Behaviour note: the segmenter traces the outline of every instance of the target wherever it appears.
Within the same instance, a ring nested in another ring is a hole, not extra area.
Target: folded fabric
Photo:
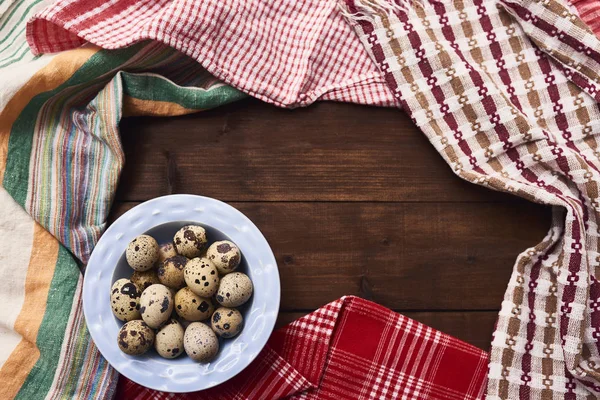
[[[22,209],[23,203],[18,204],[4,188],[0,187],[0,284],[0,300],[3,305],[0,316],[0,399],[24,399],[70,397],[108,397],[112,395],[118,375],[101,356],[89,338],[84,322],[80,302],[81,276],[77,263],[67,249]],[[46,6],[45,2],[15,0],[1,3],[0,11],[0,181],[19,183],[14,186],[20,196],[27,191],[27,182],[14,170],[6,171],[7,159],[19,158],[21,166],[29,165],[31,150],[22,139],[27,137],[28,132],[13,126],[18,116],[23,113],[22,120],[35,124],[37,114],[31,106],[32,98],[47,91],[61,78],[59,65],[63,65],[66,74],[70,66],[77,63],[77,59],[53,64],[54,56],[35,57],[29,50],[25,37],[25,21],[40,7]],[[46,67],[46,74],[37,74]]]
[[[319,0],[287,1],[277,4],[258,0],[244,1],[211,1],[161,0],[150,2],[139,0],[124,0],[116,2],[107,2],[103,0],[61,0],[37,14],[28,24],[27,33],[29,43],[35,54],[56,52],[77,47],[88,41],[107,49],[121,48],[148,39],[164,43],[201,62],[208,71],[237,88],[259,99],[284,107],[306,106],[317,100],[333,100],[384,106],[397,105],[394,98],[371,59],[339,12],[336,2]]]
[[[126,50],[108,51],[89,45],[57,55],[34,56],[25,41],[26,20],[49,3],[35,0],[14,0],[0,4],[0,184],[0,301],[3,305],[0,316],[0,399],[111,398],[119,376],[101,356],[91,341],[83,320],[81,305],[81,274],[74,254],[84,262],[104,228],[124,159],[117,125],[122,115],[174,115],[194,112],[243,98],[244,94],[216,80],[195,61],[159,43],[142,43]]]
[[[108,51],[90,46],[54,56],[50,62],[38,71],[16,91],[0,112],[2,126],[0,162],[5,168],[0,169],[0,180],[3,186],[32,216],[52,233],[82,262],[86,262],[95,243],[104,229],[124,160],[117,126],[123,114],[174,115],[189,113],[227,103],[246,96],[215,79],[190,58],[157,43],[145,43],[118,51]],[[18,79],[19,67],[8,68],[4,79]]]
[[[205,391],[186,394],[163,393],[142,387],[123,377],[117,389],[115,400],[186,399],[301,399],[439,399],[450,400],[483,398],[489,354],[479,349],[369,301],[352,296],[341,298],[290,324],[274,333],[265,348],[245,370],[228,382]]]
[[[550,231],[542,243],[520,254],[506,292],[492,343],[487,399],[591,398],[600,396],[600,299],[598,243],[600,166],[598,144],[600,137],[600,41],[576,15],[554,0],[502,0],[497,3],[472,0],[391,4],[384,1],[347,0],[348,19],[379,66],[399,101],[458,176],[471,182],[518,195],[533,201],[554,206],[554,217]]]
[[[581,18],[597,36],[600,36],[600,0],[569,0],[572,5],[576,8]]]
[[[586,398],[600,395],[600,290],[595,269],[600,266],[598,235],[600,164],[598,146],[600,127],[600,44],[587,25],[566,6],[554,0],[447,0],[395,1],[380,0],[358,0],[345,5],[345,15],[379,69],[396,100],[407,111],[456,173],[471,182],[518,195],[536,202],[555,206],[552,228],[541,244],[522,253],[517,260],[502,306],[493,342],[487,398]],[[209,1],[196,8],[183,1],[162,2],[126,1],[99,9],[97,2],[63,1],[41,13],[29,24],[30,43],[36,51],[70,48],[86,41],[110,48],[121,47],[144,38],[154,38],[191,55],[222,79],[258,97],[283,106],[306,105],[318,97],[322,77],[337,74],[323,53],[322,40],[314,40],[312,27],[322,34],[323,15],[334,15],[334,1],[251,3],[245,9],[234,1]],[[360,51],[350,35],[340,38],[334,35],[338,46],[353,50],[341,53],[346,61]],[[362,76],[349,70],[344,80],[353,82]],[[215,55],[220,49],[242,49],[223,56]],[[312,54],[321,55],[318,69],[314,67]],[[85,17],[101,11],[102,18],[93,19]],[[34,36],[41,31],[53,32],[51,36]],[[255,31],[268,32],[257,39]]]

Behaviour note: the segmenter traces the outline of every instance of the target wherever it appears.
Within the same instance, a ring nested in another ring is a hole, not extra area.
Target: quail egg
[[[251,296],[253,292],[253,286],[251,280],[246,274],[239,272],[234,272],[224,276],[221,280],[215,299],[222,305],[226,307],[237,307],[245,303]]]
[[[162,284],[168,287],[178,289],[185,286],[184,273],[184,268],[189,260],[186,257],[178,255],[168,258],[159,266],[157,272],[158,278]]]
[[[139,235],[129,243],[126,252],[126,258],[129,265],[136,271],[145,271],[151,269],[158,259],[159,251],[159,246],[155,239],[147,235]]]
[[[140,311],[142,318],[151,328],[156,329],[160,327],[165,322],[170,318],[173,308],[173,301],[171,292],[167,287],[161,284],[154,284],[145,289],[142,294],[140,300]]]
[[[203,227],[195,225],[188,225],[180,229],[174,236],[174,244],[177,252],[182,255],[188,258],[192,258],[200,256],[207,242],[206,232]]]
[[[134,271],[130,279],[137,285],[142,292],[148,287],[153,284],[157,284],[160,283],[157,274],[156,270],[152,269],[147,271]]]
[[[211,328],[203,323],[199,322],[194,322],[189,325],[185,331],[184,338],[184,348],[189,357],[196,361],[207,362],[213,359],[219,350],[219,342],[217,337]]]
[[[130,355],[141,355],[150,349],[154,343],[155,337],[154,331],[142,320],[133,320],[135,321],[130,321],[124,324],[119,331],[118,336],[118,345],[121,351]]]
[[[181,317],[189,321],[201,321],[210,318],[214,310],[214,306],[211,299],[201,297],[194,293],[187,286],[178,291],[175,297],[175,312]]]
[[[227,274],[235,270],[239,266],[241,259],[241,253],[237,245],[230,241],[224,240],[222,241],[218,241],[209,246],[206,257],[217,267],[220,274]]]
[[[135,283],[128,279],[123,278],[116,281],[111,288],[111,308],[115,317],[124,322],[140,319],[140,299],[141,291]]]
[[[160,263],[167,259],[172,257],[177,256],[177,253],[173,244],[173,243],[169,242],[163,244],[159,246],[159,255],[158,262]]]
[[[241,313],[237,309],[233,308],[220,307],[213,313],[211,320],[211,327],[216,334],[224,338],[231,338],[237,335],[243,329],[243,318]]]
[[[188,262],[184,270],[184,276],[185,282],[193,292],[203,297],[211,297],[217,292],[220,280],[217,269],[207,258],[195,258]]]
[[[161,357],[169,359],[179,357],[184,351],[183,341],[184,337],[184,330],[180,323],[174,319],[172,319],[157,332],[154,345],[156,350]]]

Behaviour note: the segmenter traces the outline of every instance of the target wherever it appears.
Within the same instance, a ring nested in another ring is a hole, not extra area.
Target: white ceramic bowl
[[[135,207],[124,214],[107,229],[95,247],[86,269],[83,288],[83,305],[87,325],[93,339],[100,352],[114,368],[129,379],[149,388],[169,392],[190,392],[206,389],[222,383],[233,377],[251,363],[265,345],[273,329],[278,314],[280,298],[280,283],[276,260],[265,238],[255,225],[244,215],[233,207],[214,199],[191,195],[171,195],[150,200]],[[198,363],[183,355],[173,360],[163,359],[153,350],[141,356],[129,356],[120,351],[117,344],[117,334],[123,323],[113,316],[110,305],[110,288],[117,279],[130,276],[133,272],[125,260],[125,250],[131,240],[141,234],[150,234],[160,243],[171,240],[177,230],[188,224],[198,224],[206,229],[209,243],[227,238],[237,244],[242,253],[242,262],[238,270],[249,275],[254,285],[253,297],[239,310],[244,314],[245,326],[241,333],[233,339],[222,339],[217,357],[211,363]]]

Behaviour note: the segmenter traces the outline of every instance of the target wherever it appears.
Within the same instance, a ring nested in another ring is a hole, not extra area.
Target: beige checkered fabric
[[[600,42],[575,13],[553,0],[488,1],[484,0],[424,0],[418,3],[393,3],[370,0],[347,0],[344,8],[348,19],[384,75],[395,96],[457,175],[471,182],[497,190],[510,192],[535,202],[553,206],[554,214],[552,226],[546,238],[538,245],[523,252],[518,258],[503,301],[493,340],[488,378],[488,399],[560,399],[597,398],[600,393],[600,305],[599,199],[600,165],[598,143],[600,136]]]

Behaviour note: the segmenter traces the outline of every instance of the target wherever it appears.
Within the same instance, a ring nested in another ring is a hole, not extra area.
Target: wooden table
[[[374,301],[484,349],[488,349],[495,320],[517,255],[543,238],[550,224],[550,209],[464,182],[456,176],[405,114],[397,110],[322,102],[305,109],[284,110],[250,99],[217,109],[189,116],[173,118],[128,118],[121,123],[126,162],[111,218],[115,218],[137,203],[162,195],[177,193],[201,194],[228,202],[246,214],[264,233],[276,256],[281,277],[282,293],[279,326],[344,295],[357,295]]]

